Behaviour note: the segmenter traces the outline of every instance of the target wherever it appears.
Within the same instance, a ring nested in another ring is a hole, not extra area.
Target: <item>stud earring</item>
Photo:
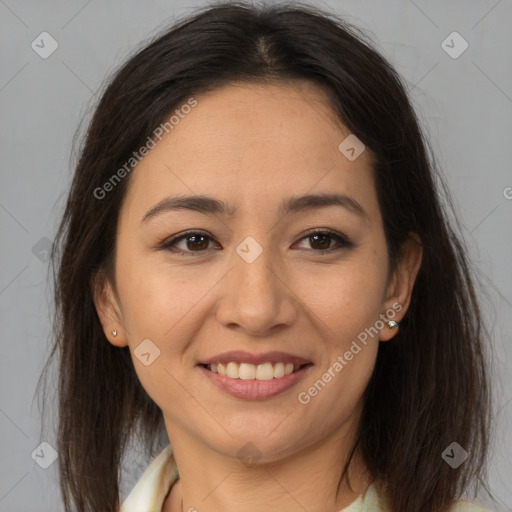
[[[111,332],[112,336],[115,336],[113,337],[117,336],[117,330],[112,330]]]
[[[395,320],[391,320],[387,322],[388,327],[391,328],[396,328],[397,332],[399,330],[399,326],[398,322],[394,321]]]

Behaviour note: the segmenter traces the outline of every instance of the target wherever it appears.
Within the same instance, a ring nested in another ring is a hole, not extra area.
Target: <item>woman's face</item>
[[[397,273],[390,276],[382,221],[367,149],[354,159],[360,147],[340,145],[351,133],[334,119],[320,91],[306,81],[289,85],[231,85],[194,98],[198,102],[150,151],[133,171],[119,217],[115,273],[118,295],[96,304],[109,341],[118,346],[129,345],[140,383],[163,412],[169,439],[191,438],[222,454],[233,456],[250,440],[264,460],[276,460],[353,430],[361,410],[362,395],[372,373],[379,343],[394,336],[394,331],[380,321],[383,315],[398,321],[404,316],[421,256],[418,251],[410,253]],[[175,209],[167,200],[192,196],[208,196],[210,202]],[[221,375],[204,366],[208,363],[222,363],[229,375]],[[337,202],[302,199],[307,196],[340,196]],[[291,376],[286,363],[309,363]],[[172,245],[163,245],[186,232],[190,233]],[[119,332],[115,339],[109,332],[115,328]]]

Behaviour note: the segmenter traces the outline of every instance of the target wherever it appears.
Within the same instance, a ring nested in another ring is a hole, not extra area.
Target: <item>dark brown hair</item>
[[[366,36],[337,16],[300,4],[258,5],[226,2],[205,8],[179,22],[135,54],[115,74],[103,92],[85,136],[66,205],[52,251],[55,303],[55,342],[48,363],[59,355],[59,410],[58,443],[60,482],[66,510],[113,512],[119,508],[120,463],[130,440],[137,434],[151,452],[155,437],[164,431],[161,409],[147,396],[134,371],[129,348],[116,348],[106,340],[93,301],[92,279],[100,270],[115,287],[113,270],[118,215],[130,176],[126,176],[101,200],[94,195],[148,138],[173,110],[190,97],[234,82],[265,83],[309,80],[327,92],[331,110],[363,142],[374,157],[373,171],[383,220],[391,269],[396,269],[401,245],[411,233],[418,233],[423,246],[423,260],[412,294],[409,310],[394,341],[380,344],[375,368],[365,393],[359,432],[345,468],[344,476],[356,449],[361,452],[391,512],[444,512],[473,483],[487,487],[485,474],[491,415],[491,403],[486,354],[487,331],[483,323],[466,249],[461,236],[454,231],[444,209],[441,191],[453,207],[401,80],[390,64],[374,49]],[[440,456],[454,440],[470,453],[467,461],[454,470]]]

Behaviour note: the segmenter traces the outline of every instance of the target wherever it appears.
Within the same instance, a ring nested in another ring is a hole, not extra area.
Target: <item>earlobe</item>
[[[114,329],[107,333],[104,328],[104,331],[108,341],[113,345],[117,347],[124,347],[128,345],[128,341],[126,336],[123,331],[122,335],[120,329]]]
[[[96,310],[105,335],[108,341],[113,345],[119,347],[127,346],[128,342],[125,331],[123,328],[122,317],[120,313],[120,309],[118,304],[110,282],[101,272],[97,272],[91,280],[91,289]]]
[[[399,322],[396,320],[389,320],[384,322],[383,329],[380,330],[379,337],[379,341],[387,341],[393,338],[398,333],[399,329]]]
[[[393,320],[399,324],[406,314],[411,300],[412,292],[419,270],[421,266],[423,250],[420,238],[416,233],[411,233],[408,239],[402,244],[397,268],[390,282],[386,299],[386,303],[390,305],[395,304],[400,304],[400,308]],[[386,323],[379,337],[380,341],[386,341],[395,336],[399,329],[399,325],[391,327]]]

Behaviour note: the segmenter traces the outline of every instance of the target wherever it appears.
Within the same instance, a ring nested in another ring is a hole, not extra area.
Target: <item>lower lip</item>
[[[253,380],[235,379],[212,372],[203,366],[199,366],[199,368],[207,378],[223,391],[234,397],[247,400],[262,400],[274,397],[289,389],[300,381],[305,375],[311,365],[308,365],[301,368],[294,373],[278,378],[274,378],[270,380]]]

